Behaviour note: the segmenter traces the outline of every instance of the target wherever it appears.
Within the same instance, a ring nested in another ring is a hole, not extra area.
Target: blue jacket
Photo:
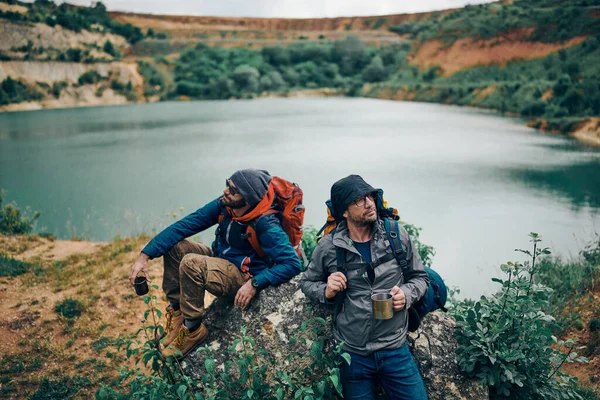
[[[301,272],[300,261],[288,238],[275,214],[265,214],[257,219],[255,228],[262,249],[269,257],[270,263],[260,258],[248,241],[246,234],[247,224],[233,220],[221,203],[220,197],[201,208],[169,226],[153,238],[145,247],[142,252],[152,258],[157,258],[167,253],[175,244],[184,239],[218,224],[215,240],[212,245],[215,256],[227,260],[238,267],[242,272],[244,264],[248,267],[248,271],[257,281],[259,288],[280,284],[286,282]],[[219,224],[218,220],[220,215],[225,216]]]

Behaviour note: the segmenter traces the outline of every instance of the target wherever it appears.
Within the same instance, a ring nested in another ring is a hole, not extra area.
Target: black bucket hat
[[[364,181],[362,177],[358,175],[350,175],[341,179],[333,184],[331,190],[331,197],[332,213],[335,218],[341,218],[348,207],[354,200],[372,193],[377,196],[378,191],[370,185]]]

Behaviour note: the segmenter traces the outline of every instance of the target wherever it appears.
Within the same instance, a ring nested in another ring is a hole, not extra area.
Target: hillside
[[[600,61],[596,55],[600,30],[600,0],[575,0],[567,6],[555,0],[507,1],[429,13],[378,16],[301,19],[237,18],[201,16],[173,16],[108,12],[100,2],[92,8],[57,5],[51,2],[24,3],[4,0],[0,2],[0,82],[0,111],[165,100],[250,98],[258,96],[288,96],[298,91],[353,96],[369,96],[392,99],[426,101],[490,108],[531,118],[532,126],[570,134],[585,126],[585,134],[575,135],[600,145],[600,128],[592,122],[600,115],[599,85]]]

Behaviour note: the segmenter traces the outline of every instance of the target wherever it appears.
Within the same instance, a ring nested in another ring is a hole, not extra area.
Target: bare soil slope
[[[439,40],[435,40],[423,43],[417,50],[410,62],[423,70],[436,66],[440,66],[444,76],[449,76],[461,70],[477,66],[485,66],[494,64],[504,65],[510,61],[519,60],[525,60],[544,57],[560,50],[582,43],[588,37],[576,37],[563,43],[549,43],[529,41],[524,39],[531,30],[520,30],[488,40],[479,40],[469,37],[456,40],[452,45],[448,46]]]

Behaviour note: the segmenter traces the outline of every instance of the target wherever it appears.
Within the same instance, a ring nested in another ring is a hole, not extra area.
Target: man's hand
[[[242,309],[242,310],[247,307],[250,301],[257,293],[257,289],[252,286],[251,280],[248,280],[238,291],[236,295],[234,300],[234,304]]]
[[[335,272],[328,276],[327,284],[325,292],[325,295],[328,300],[333,298],[336,294],[346,289],[346,281],[347,283],[346,277],[343,273],[339,272]]]
[[[405,294],[401,288],[397,286],[394,286],[391,290],[392,298],[392,302],[394,311],[398,311],[402,310],[405,307],[406,303],[406,298]]]
[[[148,269],[148,264],[149,256],[143,253],[140,253],[136,260],[131,267],[131,272],[129,278],[132,285],[133,285],[136,277],[140,272],[143,272],[147,280],[149,280]]]

